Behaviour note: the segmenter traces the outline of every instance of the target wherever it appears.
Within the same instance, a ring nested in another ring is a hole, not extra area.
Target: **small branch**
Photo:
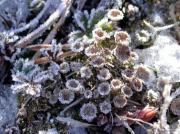
[[[37,64],[45,64],[49,62],[50,60],[50,58],[48,57],[41,57],[43,58],[38,58],[34,60],[34,63]]]
[[[55,37],[60,26],[62,26],[64,24],[65,20],[67,17],[70,11],[70,9],[71,5],[70,4],[62,16],[59,20],[55,25],[54,27],[44,41],[43,44],[47,44],[52,42],[53,38]],[[34,58],[38,58],[40,56],[40,52],[36,52],[34,56]]]
[[[61,54],[61,53],[56,56],[57,58],[56,57],[57,61],[58,61],[62,59],[63,58],[70,56],[76,55],[77,53],[70,51],[66,52],[65,52]]]
[[[34,51],[38,51],[43,48],[46,49],[50,48],[49,49],[51,48],[51,45],[49,44],[39,44],[35,45],[31,45],[25,48],[30,49]]]
[[[60,3],[58,8],[57,9],[45,22],[46,23],[41,24],[38,28],[29,34],[25,37],[23,38],[15,44],[15,47],[18,47],[23,48],[27,46],[29,44],[34,40],[36,39],[44,33],[49,27],[53,25],[56,20],[60,17],[68,6],[71,5],[71,4],[73,0],[70,0],[66,3],[62,2]]]
[[[45,4],[43,9],[41,11],[37,16],[35,19],[34,17],[34,19],[24,26],[20,28],[13,30],[8,31],[9,33],[13,32],[12,33],[16,34],[24,31],[32,27],[36,27],[34,26],[38,25],[39,22],[42,17],[45,13],[49,7],[52,1],[53,0],[48,0]]]
[[[180,22],[176,22],[173,24],[168,25],[161,27],[155,27],[153,26],[148,22],[144,20],[145,21],[143,21],[145,25],[155,33],[165,30],[166,30],[179,25],[180,23]]]
[[[51,42],[57,33],[59,27],[63,25],[61,24],[64,24],[65,20],[68,15],[69,14],[71,5],[70,4],[62,16],[59,20],[55,25],[53,29],[52,31],[51,29],[51,31],[43,43],[47,44],[45,43],[51,43]]]
[[[180,23],[180,22],[176,22],[173,24],[168,25],[161,27],[155,27],[155,29],[157,32],[169,29],[179,25]]]

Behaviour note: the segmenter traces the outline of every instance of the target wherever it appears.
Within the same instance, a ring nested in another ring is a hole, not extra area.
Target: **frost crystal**
[[[111,9],[108,13],[107,15],[110,20],[114,21],[118,21],[123,19],[124,17],[124,16],[123,12],[117,9]]]
[[[82,42],[78,41],[77,41],[71,44],[71,50],[74,52],[79,52],[83,51],[84,47],[84,44]]]
[[[67,104],[71,103],[74,99],[75,95],[73,94],[75,93],[68,89],[64,89],[60,91],[59,96],[59,101],[63,104]]]
[[[12,90],[16,93],[20,92],[21,91],[25,91],[26,94],[35,95],[33,96],[38,96],[40,95],[41,87],[41,83],[42,83],[49,79],[53,79],[53,74],[49,70],[45,71],[44,71],[37,65],[35,65],[33,61],[29,61],[28,59],[20,59],[16,61],[14,67],[11,71],[12,71],[12,78],[14,82],[15,80],[15,84],[11,86]]]
[[[124,45],[119,45],[115,48],[114,53],[114,54],[118,60],[122,62],[126,61],[130,58],[131,54],[130,56],[131,51],[130,53],[130,48],[128,46]]]
[[[129,86],[126,85],[122,87],[121,90],[124,95],[129,98],[130,97],[133,95],[133,91],[132,90]]]
[[[96,68],[100,68],[104,66],[105,64],[105,59],[101,56],[94,56],[91,61],[91,65]]]
[[[107,101],[105,101],[101,103],[100,102],[99,106],[102,113],[106,114],[110,112],[111,112],[111,103]]]
[[[104,68],[100,70],[98,75],[97,76],[98,80],[103,81],[109,80],[111,78],[111,74],[109,70],[105,68]]]
[[[70,62],[70,67],[72,71],[79,71],[83,65],[81,62]]]
[[[86,78],[89,79],[93,74],[90,68],[88,67],[84,67],[86,66],[82,67],[80,70],[80,73],[82,78]]]
[[[69,79],[71,80],[67,80],[66,85],[67,88],[74,91],[79,91],[81,87],[81,85],[79,81],[74,79]]]
[[[87,100],[88,99],[92,98],[92,94],[93,95],[91,90],[85,90],[84,92],[84,96]]]
[[[108,36],[106,32],[101,29],[103,28],[97,28],[92,31],[93,37],[96,41],[100,41],[105,40]]]
[[[80,110],[80,114],[82,118],[83,119],[88,121],[89,122],[90,122],[95,118],[97,113],[97,109],[95,105],[92,103],[87,103],[83,104],[83,105]]]
[[[117,91],[123,86],[123,82],[118,79],[113,79],[111,82],[111,87],[113,91]]]
[[[101,49],[99,47],[92,45],[88,47],[85,49],[85,54],[89,57],[96,56],[100,54]]]
[[[62,73],[66,73],[70,71],[70,67],[68,63],[66,62],[64,62],[60,64],[60,72]]]
[[[129,45],[129,44],[131,41],[130,35],[125,31],[116,31],[114,35],[115,41],[117,43],[121,45]]]
[[[103,96],[106,95],[108,95],[110,93],[111,87],[110,89],[110,84],[108,82],[104,82],[100,84],[99,83],[98,90],[99,94]]]
[[[118,108],[123,108],[127,103],[127,99],[123,96],[115,96],[113,99],[114,106]]]

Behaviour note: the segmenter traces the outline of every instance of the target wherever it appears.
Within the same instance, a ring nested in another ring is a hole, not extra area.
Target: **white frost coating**
[[[50,128],[52,129],[48,129],[48,131],[46,131],[42,130],[37,133],[40,134],[58,134],[58,131],[54,128]]]
[[[9,125],[9,126],[13,125],[14,121],[15,120],[18,108],[17,107],[16,95],[12,94],[12,93],[11,89],[7,86],[1,85],[0,83],[0,134],[4,134],[5,133],[1,131],[4,131],[3,125]]]
[[[137,51],[139,54],[141,62],[144,62],[145,65],[155,68],[157,71],[158,78],[159,77],[168,77],[169,75],[171,81],[180,81],[180,47],[177,41],[171,36],[166,34],[160,33],[154,42],[153,46],[152,46],[149,48],[141,50],[137,50]]]

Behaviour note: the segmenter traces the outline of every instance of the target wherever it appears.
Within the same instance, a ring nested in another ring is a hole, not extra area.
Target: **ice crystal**
[[[79,91],[81,87],[81,85],[79,81],[74,79],[70,79],[66,81],[66,87],[71,90],[75,91]]]
[[[103,81],[109,80],[111,78],[111,74],[109,70],[105,68],[104,68],[100,70],[98,75],[97,76],[98,80]]]
[[[93,94],[91,90],[85,90],[84,93],[84,97],[87,99],[93,98],[92,97]]]
[[[107,15],[109,19],[111,19],[113,21],[118,21],[123,19],[124,17],[124,16],[123,12],[117,9],[111,9],[108,13]]]
[[[129,44],[131,41],[130,35],[125,31],[116,31],[114,35],[114,36],[116,43],[123,45],[129,45]]]
[[[88,121],[89,122],[90,122],[95,118],[97,113],[97,109],[95,105],[94,104],[89,102],[90,103],[87,103],[83,104],[83,105],[80,110],[80,114],[83,119]]]
[[[102,113],[107,114],[110,112],[111,112],[111,103],[107,101],[103,101],[103,102],[99,104],[100,109]]]
[[[59,96],[59,101],[63,104],[67,104],[71,103],[74,99],[75,95],[73,94],[75,93],[68,89],[64,89],[60,91]]]
[[[119,91],[117,90],[121,89],[122,85],[123,87],[123,82],[121,80],[117,79],[113,79],[111,82],[111,85],[112,91]]]
[[[115,48],[114,53],[114,54],[119,61],[123,62],[129,60],[130,56],[131,56],[130,53],[130,48],[128,46],[124,45],[119,45]]]
[[[60,64],[60,72],[62,73],[66,73],[70,71],[70,67],[68,63],[66,62],[64,62]]]
[[[89,79],[93,74],[90,68],[88,67],[84,67],[86,66],[82,67],[80,70],[80,73],[82,78],[86,78]]]
[[[14,68],[12,70],[12,78],[15,83],[15,84],[10,87],[14,90],[13,91],[17,93],[21,91],[25,91],[25,93],[32,95],[39,96],[41,89],[41,83],[45,82],[47,80],[53,79],[53,74],[52,72],[48,70],[44,71],[37,65],[34,64],[34,62],[27,59],[20,59],[16,61],[15,64]]]
[[[126,100],[125,96],[122,96],[118,95],[120,96],[115,96],[113,99],[114,106],[118,108],[123,108],[127,103],[127,98]]]
[[[98,91],[100,95],[105,96],[103,95],[108,95],[109,94],[111,90],[110,85],[108,82],[103,82],[99,84],[98,87]]]

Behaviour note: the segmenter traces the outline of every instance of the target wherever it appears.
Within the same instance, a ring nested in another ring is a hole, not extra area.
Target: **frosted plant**
[[[147,99],[151,102],[158,102],[161,98],[159,92],[158,92],[154,90],[150,89],[149,91],[148,89],[147,95]]]
[[[100,95],[104,96],[109,94],[111,90],[110,85],[108,82],[103,82],[99,84],[98,87],[98,91]]]
[[[180,116],[180,97],[178,97],[172,101],[170,108],[174,115],[176,115]]]
[[[151,36],[149,32],[146,30],[138,30],[140,31],[136,31],[135,35],[137,40],[138,40],[138,43],[139,41],[142,45],[144,42],[144,44],[149,41],[150,41]]]
[[[87,100],[88,99],[92,98],[93,94],[91,90],[85,90],[84,92],[84,96]]]
[[[114,35],[115,41],[117,44],[125,45],[129,45],[129,44],[131,41],[130,35],[125,31],[116,31]]]
[[[62,50],[62,46],[59,42],[58,44],[57,42],[54,38],[50,44],[49,43],[47,47],[43,48],[40,49],[40,54],[44,56],[53,57],[51,58],[56,58],[57,54],[63,53]],[[52,53],[50,56],[50,51]]]
[[[133,78],[135,71],[134,73],[134,69],[126,69],[122,71],[121,74],[124,79],[128,80],[132,79],[132,76]]]
[[[107,14],[108,18],[113,21],[119,21],[123,19],[124,17],[124,16],[123,12],[117,9],[110,9]]]
[[[133,91],[132,90],[129,86],[125,85],[121,88],[121,91],[125,97],[126,96],[128,98],[129,98],[133,95]]]
[[[41,89],[42,89],[40,84],[33,84],[25,83],[26,82],[19,84],[15,84],[11,86],[11,88],[15,94],[16,93],[23,91],[27,94],[38,97],[40,96],[40,93]]]
[[[67,104],[71,103],[74,99],[75,95],[73,94],[75,93],[68,89],[64,89],[60,91],[59,96],[59,101],[63,104]]]
[[[142,80],[144,81],[148,81],[150,79],[150,75],[151,73],[150,69],[143,65],[142,65],[138,66],[138,67],[136,71],[136,76]]]
[[[89,122],[90,122],[95,118],[97,113],[97,109],[95,105],[92,103],[91,102],[87,103],[83,104],[83,105],[80,110],[80,114],[83,119],[88,121]]]
[[[130,82],[132,89],[133,89],[138,92],[142,91],[143,87],[143,83],[142,80],[136,77],[133,77]]]
[[[64,62],[60,64],[60,72],[65,74],[66,73],[70,71],[70,67],[68,63],[66,62]]]
[[[26,91],[24,92],[31,95],[36,95],[38,96],[41,90],[41,84],[47,80],[53,79],[53,74],[52,72],[48,70],[44,71],[37,65],[34,64],[34,62],[27,59],[18,59],[14,64],[14,68],[10,71],[12,71],[12,78],[15,83],[11,87],[14,92]]]
[[[118,108],[123,108],[127,103],[127,99],[123,96],[122,96],[118,95],[120,96],[115,96],[113,99],[114,106]]]
[[[105,64],[105,59],[101,56],[96,56],[92,57],[91,63],[90,63],[93,67],[98,68],[102,68]]]
[[[79,91],[81,87],[81,84],[78,80],[74,79],[70,79],[66,81],[66,88],[67,88],[73,91]]]
[[[119,61],[123,62],[129,60],[130,56],[131,56],[130,53],[130,48],[128,46],[124,45],[119,45],[115,48],[114,53],[114,54]]]
[[[105,68],[104,68],[100,70],[98,75],[97,76],[98,80],[103,81],[109,80],[111,77],[112,76],[109,70]]]
[[[92,33],[93,38],[97,41],[101,41],[106,39],[108,36],[106,32],[107,31],[103,31],[102,28],[97,28],[93,30]]]
[[[71,43],[75,41],[76,39],[80,39],[83,40],[83,37],[88,37],[86,38],[86,42],[92,43],[90,42],[92,42],[91,37],[92,37],[92,33],[91,31],[96,27],[97,23],[105,17],[106,12],[107,11],[102,8],[98,8],[96,9],[92,9],[90,13],[88,13],[88,11],[84,10],[86,11],[79,11],[79,10],[75,12],[73,19],[74,17],[74,20],[77,25],[81,30],[77,30],[72,32],[73,33],[70,33],[69,37],[70,37],[68,42]]]
[[[85,66],[84,66],[80,69],[80,73],[82,78],[86,78],[89,79],[93,74],[90,68]]]
[[[9,43],[13,43],[17,41],[19,38],[19,36],[15,35],[12,33],[7,33],[3,32],[1,33],[0,31],[0,52],[5,53],[5,52],[4,48],[5,50],[5,45]]]
[[[83,51],[84,48],[84,44],[78,40],[77,40],[73,43],[72,43],[70,47],[71,47],[71,51],[75,52],[79,52]]]
[[[111,84],[112,91],[119,91],[117,90],[121,89],[122,85],[123,87],[123,82],[121,80],[117,79],[112,79],[110,84]]]
[[[57,43],[57,42],[54,38],[51,43],[51,47],[52,46],[50,50],[53,54],[53,58],[54,57],[59,53],[62,52],[62,45]]]
[[[55,62],[51,62],[51,63],[48,69],[55,75],[58,75],[60,71],[60,66]]]
[[[83,63],[74,61],[71,61],[70,64],[70,69],[73,71],[79,71],[83,65]]]
[[[88,46],[86,49],[85,47],[85,52],[84,52],[86,56],[90,57],[100,55],[101,53],[101,48],[98,47],[93,45]]]
[[[92,9],[89,15],[88,11],[85,10],[84,12],[80,11],[77,11],[74,15],[74,19],[76,23],[81,29],[85,31],[89,29],[90,30],[91,28],[91,31],[94,27],[96,23],[97,24],[99,20],[103,19],[104,16],[106,12],[103,8],[100,8],[96,9]]]
[[[107,101],[103,101],[103,102],[99,104],[100,109],[102,113],[107,114],[110,112],[111,112],[111,103]]]

